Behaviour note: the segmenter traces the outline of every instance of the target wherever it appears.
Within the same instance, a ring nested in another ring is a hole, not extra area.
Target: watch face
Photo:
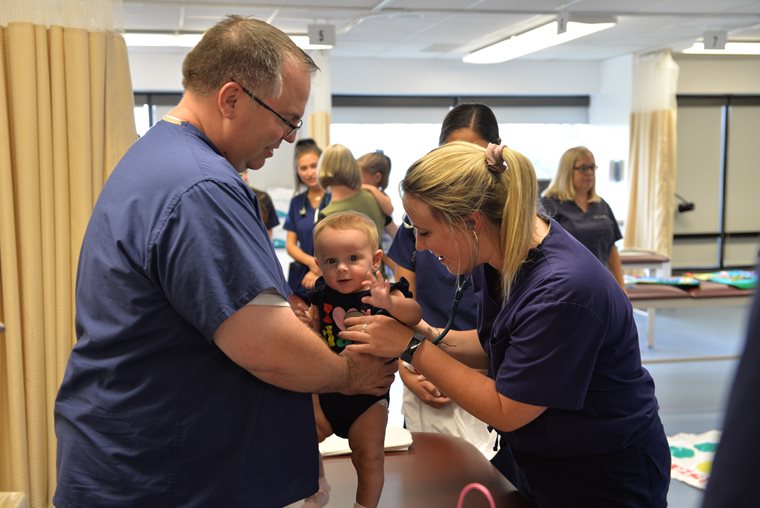
[[[425,338],[416,334],[412,336],[406,348],[401,355],[401,359],[407,363],[411,363],[414,355],[420,344]]]

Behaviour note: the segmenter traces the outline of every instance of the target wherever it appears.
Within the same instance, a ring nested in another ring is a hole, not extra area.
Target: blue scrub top
[[[56,506],[244,506],[268,508],[287,505],[317,490],[318,452],[310,395],[292,392],[265,383],[232,361],[212,341],[219,324],[267,288],[286,298],[290,293],[259,213],[255,197],[233,168],[200,131],[188,123],[176,124],[161,121],[130,148],[105,184],[88,225],[81,248],[76,291],[76,326],[77,336],[55,404],[55,427],[58,443]]]
[[[299,248],[309,255],[313,255],[313,232],[314,226],[318,219],[319,212],[331,202],[331,194],[326,192],[317,208],[312,207],[307,196],[308,190],[294,196],[291,200],[288,213],[283,226],[285,230],[295,232]],[[300,283],[303,278],[308,272],[308,267],[293,260],[289,268],[287,280],[292,291],[304,299],[308,300],[307,294],[309,290],[303,287]]]
[[[283,226],[285,230],[295,232],[297,237],[298,244],[301,249],[308,254],[313,255],[313,230],[318,218],[319,212],[329,204],[331,199],[331,194],[326,191],[317,209],[312,207],[307,197],[308,190],[294,196],[291,200],[288,213]]]

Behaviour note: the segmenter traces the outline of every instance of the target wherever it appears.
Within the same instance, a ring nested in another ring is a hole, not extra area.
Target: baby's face
[[[375,268],[375,253],[365,232],[354,230],[337,230],[328,228],[321,233],[315,241],[315,257],[322,273],[326,284],[333,289],[343,294],[354,293],[367,288],[363,285],[369,273]]]

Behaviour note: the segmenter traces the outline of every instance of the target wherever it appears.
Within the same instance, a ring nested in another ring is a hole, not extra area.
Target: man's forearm
[[[349,354],[337,355],[331,351],[318,335],[299,320],[289,307],[247,305],[225,320],[214,335],[215,344],[233,361],[263,381],[288,390],[311,393],[337,392],[383,394],[392,381],[396,366],[386,366],[384,360],[366,355]]]

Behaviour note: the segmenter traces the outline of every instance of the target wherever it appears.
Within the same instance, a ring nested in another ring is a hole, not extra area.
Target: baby
[[[314,291],[309,294],[312,305],[309,313],[310,325],[320,333],[333,352],[340,353],[349,342],[339,337],[338,332],[344,328],[344,318],[356,314],[384,313],[392,316],[409,326],[415,326],[421,318],[421,308],[411,296],[405,279],[391,285],[379,272],[383,251],[379,248],[377,226],[363,214],[349,211],[331,214],[317,223],[314,230],[314,249],[316,261],[323,275],[316,283]],[[384,481],[384,440],[388,414],[388,396],[355,395],[349,396],[337,393],[314,395],[314,406],[318,437],[320,442],[333,433],[349,440],[352,461],[356,470],[358,483],[355,508],[373,508],[378,505]],[[324,471],[320,464],[320,491],[306,500],[304,507],[323,506],[329,498],[329,487],[324,478]]]

